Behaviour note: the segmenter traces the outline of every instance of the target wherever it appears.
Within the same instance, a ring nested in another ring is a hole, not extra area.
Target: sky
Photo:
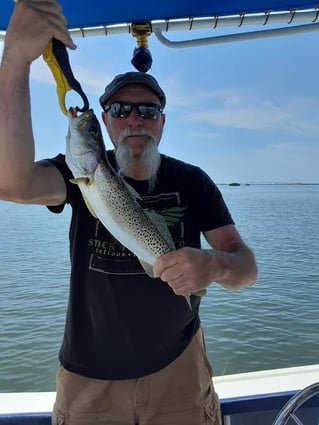
[[[153,59],[153,65],[149,72],[156,77],[167,95],[166,122],[160,148],[161,152],[199,166],[207,172],[217,184],[236,182],[243,183],[319,183],[319,87],[318,80],[319,58],[318,52],[319,32],[182,49],[172,49],[161,44],[153,34],[149,37],[149,46]],[[136,70],[130,63],[136,40],[129,34],[80,38],[73,39],[78,46],[75,51],[68,52],[75,77],[79,80],[96,114],[100,118],[101,110],[98,100],[108,82],[118,73]],[[32,66],[31,79],[32,115],[37,159],[51,157],[64,150],[68,121],[59,108],[53,77],[43,59],[39,58]],[[174,39],[213,35],[206,32],[194,31],[190,34],[168,33],[167,37]],[[68,94],[66,100],[67,107],[81,103],[80,97]],[[112,148],[105,130],[104,135],[107,148]],[[0,41],[0,55],[4,45]]]

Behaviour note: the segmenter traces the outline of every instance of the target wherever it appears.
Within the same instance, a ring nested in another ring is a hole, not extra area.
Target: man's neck
[[[134,163],[127,172],[126,175],[128,177],[133,178],[133,179],[142,181],[143,180],[147,180],[152,177],[146,170],[141,167],[139,163]]]
[[[150,169],[144,166],[146,165],[138,158],[134,158],[128,170],[123,171],[123,175],[133,179],[136,180],[143,181],[153,179],[155,179],[160,165],[160,158],[157,165],[154,164],[154,169]]]

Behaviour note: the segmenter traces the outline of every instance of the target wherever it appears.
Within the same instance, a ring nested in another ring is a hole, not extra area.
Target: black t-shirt
[[[158,371],[175,359],[186,347],[200,325],[199,312],[200,297],[191,296],[192,311],[183,297],[175,295],[170,287],[159,279],[152,279],[146,275],[137,258],[119,243],[87,209],[78,187],[68,181],[72,175],[66,164],[64,155],[60,155],[50,160],[61,172],[67,184],[67,202],[72,206],[72,217],[70,227],[70,247],[71,269],[70,292],[65,331],[59,357],[62,364],[68,371],[99,379],[133,379]],[[161,154],[161,163],[156,183],[152,193],[148,194],[148,182],[128,179],[129,182],[142,197],[142,205],[164,215],[177,249],[186,246],[200,248],[200,232],[211,230],[233,222],[219,190],[207,175],[199,168]],[[107,154],[110,162],[115,167],[114,152],[109,150]],[[62,212],[64,205],[49,208],[54,212]]]

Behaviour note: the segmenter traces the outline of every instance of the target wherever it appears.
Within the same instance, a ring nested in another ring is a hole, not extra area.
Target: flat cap
[[[154,92],[158,97],[160,101],[161,107],[164,108],[166,103],[166,97],[164,92],[154,77],[148,74],[141,72],[129,72],[117,75],[105,88],[103,95],[99,98],[100,104],[103,109],[109,100],[117,91],[126,86],[132,84],[140,84],[146,86]]]

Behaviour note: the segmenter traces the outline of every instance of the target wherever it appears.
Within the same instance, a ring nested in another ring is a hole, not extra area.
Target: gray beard
[[[158,171],[160,164],[160,154],[158,150],[157,142],[155,138],[151,133],[144,129],[134,130],[126,129],[121,132],[119,138],[119,142],[115,152],[116,161],[119,169],[119,173],[123,176],[129,176],[132,165],[136,159],[134,159],[132,150],[125,142],[125,138],[130,135],[145,135],[149,137],[149,140],[142,154],[138,159],[140,168],[142,169],[149,184],[149,193],[153,190],[155,186]]]

